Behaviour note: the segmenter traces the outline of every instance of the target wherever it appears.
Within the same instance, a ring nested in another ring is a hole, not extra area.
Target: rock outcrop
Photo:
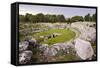
[[[32,51],[26,50],[28,51],[23,51],[23,52],[19,54],[19,62],[20,64],[24,64],[29,63],[32,55]]]
[[[94,52],[90,42],[83,40],[78,38],[78,39],[75,40],[75,49],[79,57],[84,60],[89,59],[93,56]]]

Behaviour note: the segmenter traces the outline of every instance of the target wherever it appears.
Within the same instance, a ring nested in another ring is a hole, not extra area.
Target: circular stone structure
[[[49,29],[51,30],[41,32],[34,34],[34,38],[35,36],[37,40],[40,39],[42,39],[43,40],[39,43],[44,44],[52,45],[56,43],[60,43],[68,41],[74,38],[75,38],[76,34],[75,32],[69,29]],[[41,37],[42,37],[43,38],[41,38]]]

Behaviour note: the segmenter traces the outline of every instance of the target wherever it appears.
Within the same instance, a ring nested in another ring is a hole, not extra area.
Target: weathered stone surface
[[[30,45],[35,45],[36,44],[36,40],[37,39],[33,38],[28,41]]]
[[[57,33],[53,33],[54,36],[57,37],[55,36],[60,36],[62,34]]]
[[[57,43],[53,45],[51,46],[53,47],[48,47],[48,45],[46,44],[44,44],[40,46],[40,50],[44,52],[43,53],[46,57],[50,56],[48,57],[52,56],[55,56],[58,52],[62,50],[66,53],[69,53],[69,48],[72,48],[73,44],[72,46],[72,43]]]
[[[84,60],[88,59],[92,57],[94,53],[92,46],[91,48],[91,43],[89,42],[78,38],[78,39],[75,40],[75,48],[77,53],[80,58]]]
[[[19,54],[19,62],[20,64],[24,64],[29,63],[32,55],[32,51],[23,51],[23,52]]]
[[[58,50],[62,50],[60,49],[64,50],[69,49],[67,48],[72,47],[72,44],[68,42],[69,43],[57,43],[53,45],[53,48],[56,48]]]
[[[89,23],[91,22],[74,22],[76,23],[72,23],[71,26],[72,27],[76,28],[80,31],[81,35],[80,33],[80,38],[88,41],[94,42],[96,39],[96,30],[94,26],[93,28],[94,23],[93,22]],[[91,28],[91,26],[92,26],[92,27]]]
[[[19,51],[23,51],[27,49],[29,45],[30,44],[26,41],[24,42],[20,42],[19,45]]]
[[[41,51],[45,51],[48,47],[48,44],[41,44],[43,45],[39,45],[41,46],[39,47]]]
[[[96,39],[96,29],[92,27],[86,27],[85,29],[81,30],[81,34],[80,38],[81,38],[85,40],[94,42]]]
[[[33,38],[31,37],[33,36],[26,36],[25,40],[28,41]]]
[[[57,51],[61,50],[60,49],[60,47],[56,45],[55,45],[51,48],[53,48]]]
[[[40,38],[44,38],[44,36],[40,36]]]
[[[47,56],[54,56],[58,53],[57,52],[54,48],[48,48],[44,51],[44,55]]]

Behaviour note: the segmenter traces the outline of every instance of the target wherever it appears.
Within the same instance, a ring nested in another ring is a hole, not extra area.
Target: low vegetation
[[[61,34],[61,35],[54,38],[46,39],[46,41],[45,41],[40,42],[43,43],[51,45],[55,43],[65,42],[70,40],[71,39],[75,37],[75,32],[74,32],[69,29],[54,29],[50,30],[38,33],[35,34],[36,37],[43,36],[47,36],[51,34],[56,33]]]

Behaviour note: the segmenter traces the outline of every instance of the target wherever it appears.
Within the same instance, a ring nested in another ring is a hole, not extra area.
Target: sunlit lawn
[[[54,33],[58,33],[61,34],[61,35],[54,38],[47,39],[47,41],[40,42],[43,44],[43,43],[51,45],[55,43],[58,43],[68,41],[73,38],[75,37],[75,32],[74,32],[69,29],[50,29],[52,30],[45,31],[38,33],[37,33],[33,36],[38,36],[36,37],[43,36],[47,36]]]

